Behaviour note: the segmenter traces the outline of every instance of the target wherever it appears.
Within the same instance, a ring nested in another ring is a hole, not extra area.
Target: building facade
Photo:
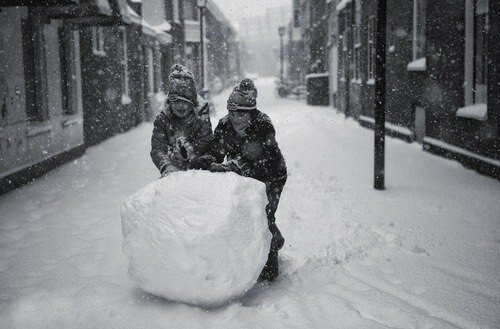
[[[408,140],[422,143],[425,150],[456,159],[464,164],[490,176],[499,177],[500,162],[499,131],[499,111],[498,98],[500,98],[497,57],[499,39],[493,32],[498,30],[498,2],[484,0],[450,0],[437,2],[422,0],[405,1],[387,0],[386,133]],[[338,109],[347,115],[357,118],[362,125],[373,127],[374,122],[375,94],[374,64],[375,60],[376,2],[360,0],[342,1],[337,5],[338,24],[339,70],[338,87],[339,95]]]
[[[168,75],[172,63],[182,63],[188,66],[198,79],[200,41],[197,1],[163,0],[140,1],[136,0],[63,0],[59,1],[7,0],[0,4],[0,194],[26,183],[68,160],[82,154],[88,146],[98,143],[116,134],[124,132],[145,120],[151,120],[163,107],[166,96]],[[208,18],[206,22],[207,41],[213,43],[215,48],[222,47],[224,39],[226,47],[223,59],[213,49],[205,64],[208,83],[216,76],[223,82],[239,73],[238,48],[233,46],[237,39],[229,23],[208,1]]]
[[[0,162],[0,194],[18,185],[26,183],[57,165],[75,156],[82,154],[85,148],[84,123],[85,108],[83,99],[84,81],[82,77],[82,63],[80,53],[82,42],[80,26],[117,26],[129,23],[125,3],[117,0],[107,1],[60,1],[56,7],[52,1],[42,2],[27,0],[3,1],[0,10]]]
[[[499,56],[500,2],[490,0],[447,0],[441,1],[419,0],[387,0],[386,59],[386,133],[403,139],[409,142],[415,141],[423,145],[424,150],[458,160],[467,166],[494,177],[500,177],[500,150],[499,131],[500,99]],[[359,0],[294,0],[293,15],[289,25],[289,37],[286,59],[289,63],[286,78],[297,84],[304,80],[307,85],[308,103],[315,105],[330,104],[345,116],[355,118],[364,126],[373,128],[375,107],[375,75],[377,11],[377,1]]]

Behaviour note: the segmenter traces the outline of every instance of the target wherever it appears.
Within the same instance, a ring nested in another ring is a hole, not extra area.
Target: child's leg
[[[284,244],[284,239],[276,225],[275,221],[275,213],[278,207],[280,196],[286,181],[286,176],[283,180],[270,184],[266,184],[266,191],[268,199],[268,203],[266,206],[266,212],[268,220],[269,229],[273,235],[267,261],[259,277],[259,281],[265,280],[272,281],[279,275],[278,256],[278,250],[282,248]]]
[[[266,211],[268,222],[269,228],[273,236],[271,245],[271,249],[275,249],[276,251],[282,248],[284,244],[284,239],[281,234],[276,224],[275,214],[277,210],[279,203],[280,198],[284,185],[286,182],[286,177],[283,179],[272,183],[266,184],[266,192],[268,199],[268,203],[266,206]]]
[[[268,259],[258,279],[259,283],[260,282],[264,280],[272,281],[277,277],[279,273],[278,258],[278,250],[274,250],[272,247],[268,255]]]

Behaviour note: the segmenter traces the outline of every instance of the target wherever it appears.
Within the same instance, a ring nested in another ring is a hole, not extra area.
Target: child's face
[[[229,111],[229,119],[236,130],[241,131],[248,127],[251,121],[251,114],[247,112],[233,111]]]
[[[181,100],[177,100],[179,101],[172,101],[170,105],[174,114],[178,117],[180,118],[184,118],[189,115],[192,110],[192,105],[188,103]]]

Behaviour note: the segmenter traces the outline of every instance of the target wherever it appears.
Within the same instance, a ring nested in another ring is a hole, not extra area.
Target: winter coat
[[[209,154],[213,136],[211,124],[208,115],[199,116],[194,111],[186,118],[179,118],[172,113],[168,104],[166,109],[160,112],[155,119],[151,142],[151,150],[150,154],[153,161],[161,173],[163,169],[171,165],[180,170],[186,170],[190,168],[190,162],[198,157]],[[183,138],[189,142],[193,149],[192,156],[188,159],[184,159],[179,157],[176,151],[177,143],[178,138]]]
[[[287,170],[284,158],[276,141],[274,127],[269,117],[265,114],[255,109],[250,124],[245,131],[247,135],[243,137],[238,135],[227,115],[220,120],[214,132],[214,141],[212,154],[220,164],[226,155],[228,162],[232,160],[237,162],[242,175],[254,178],[265,183],[271,183],[286,180]]]

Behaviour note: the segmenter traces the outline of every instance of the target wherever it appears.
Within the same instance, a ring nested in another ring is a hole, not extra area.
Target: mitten
[[[226,172],[231,171],[229,167],[225,165],[218,163],[212,163],[209,168],[210,171],[213,172]]]
[[[189,167],[191,169],[203,170],[207,170],[210,168],[211,164],[215,162],[215,158],[213,156],[209,155],[205,155],[194,159],[190,162]]]

